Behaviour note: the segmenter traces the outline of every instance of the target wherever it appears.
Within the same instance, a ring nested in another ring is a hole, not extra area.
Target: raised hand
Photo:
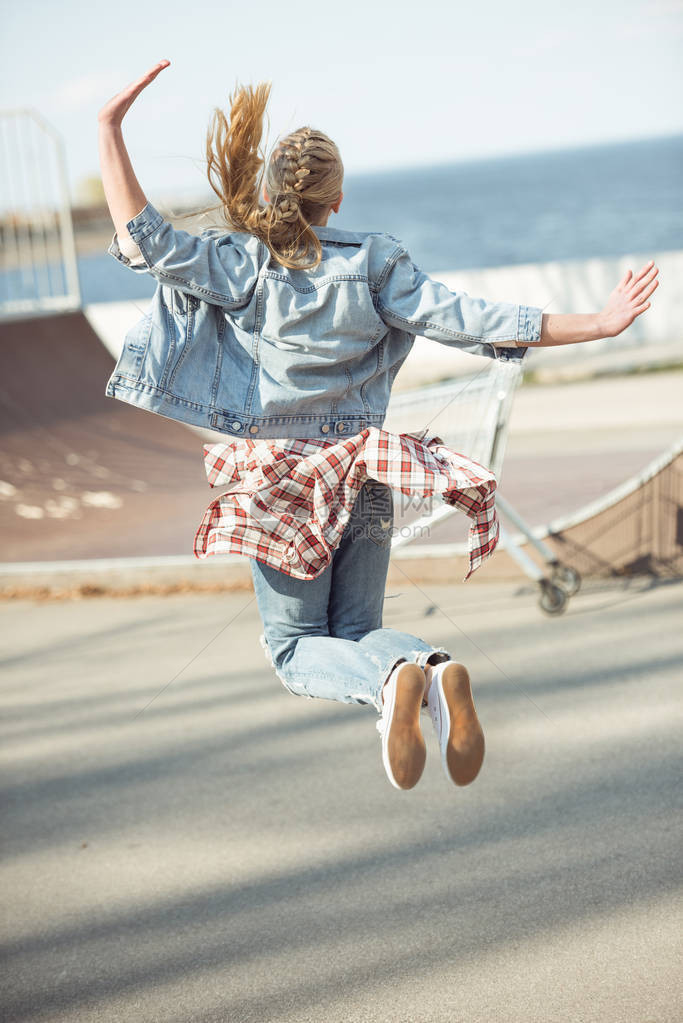
[[[137,179],[124,142],[121,126],[124,116],[137,97],[171,61],[163,60],[157,63],[147,73],[114,96],[100,111],[98,117],[98,139],[102,182],[117,236],[122,239],[129,237],[127,225],[136,215],[143,212],[148,200]]]
[[[629,270],[612,292],[605,307],[599,315],[602,328],[601,337],[612,337],[621,333],[642,313],[649,308],[651,303],[647,300],[655,290],[659,283],[656,279],[658,271],[652,259],[639,270],[639,274],[631,281],[633,271]]]
[[[162,60],[153,66],[148,72],[125,88],[105,104],[98,114],[99,123],[116,127],[120,126],[126,113],[139,94],[151,83],[164,68],[170,65],[170,61]]]

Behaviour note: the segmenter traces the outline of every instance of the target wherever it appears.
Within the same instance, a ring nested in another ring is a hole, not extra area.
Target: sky
[[[87,176],[98,174],[97,113],[108,99],[164,57],[172,62],[136,101],[124,120],[124,138],[141,186],[151,200],[208,195],[204,156],[206,131],[214,106],[224,107],[237,83],[272,81],[268,142],[306,123],[322,129],[338,143],[348,174],[679,133],[683,130],[683,0],[575,0],[570,4],[540,0],[489,0],[485,3],[433,0],[345,0],[340,4],[274,0],[208,2],[120,0],[113,4],[75,0],[24,0],[4,7],[1,44],[0,108],[36,108],[64,138],[73,199]]]

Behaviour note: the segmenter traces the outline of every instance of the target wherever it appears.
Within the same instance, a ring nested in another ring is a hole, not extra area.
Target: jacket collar
[[[325,226],[312,225],[314,231],[320,240],[324,241],[354,243],[360,243],[373,232],[360,232],[345,230],[333,227]]]

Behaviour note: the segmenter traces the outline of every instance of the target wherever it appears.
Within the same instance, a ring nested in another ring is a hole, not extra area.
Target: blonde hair
[[[264,178],[264,158],[260,151],[264,116],[271,89],[270,83],[259,83],[256,87],[240,86],[230,98],[230,120],[220,108],[215,108],[206,139],[207,173],[210,185],[222,202],[212,210],[221,209],[228,227],[254,235],[263,241],[277,262],[286,267],[302,269],[316,268],[322,257],[321,243],[310,223],[319,221],[339,199],[343,180],[343,164],[336,144],[322,132],[307,126],[298,129],[278,141],[269,159],[265,174],[265,183],[269,198],[267,205],[261,205],[260,196]]]

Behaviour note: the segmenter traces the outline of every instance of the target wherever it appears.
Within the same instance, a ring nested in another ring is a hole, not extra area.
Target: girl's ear
[[[263,193],[263,197],[265,202],[268,203],[270,202],[269,195],[268,195],[265,183],[264,182],[262,191]]]
[[[344,193],[341,191],[339,197],[336,203],[331,206],[331,209],[336,213],[338,213],[343,197]]]

